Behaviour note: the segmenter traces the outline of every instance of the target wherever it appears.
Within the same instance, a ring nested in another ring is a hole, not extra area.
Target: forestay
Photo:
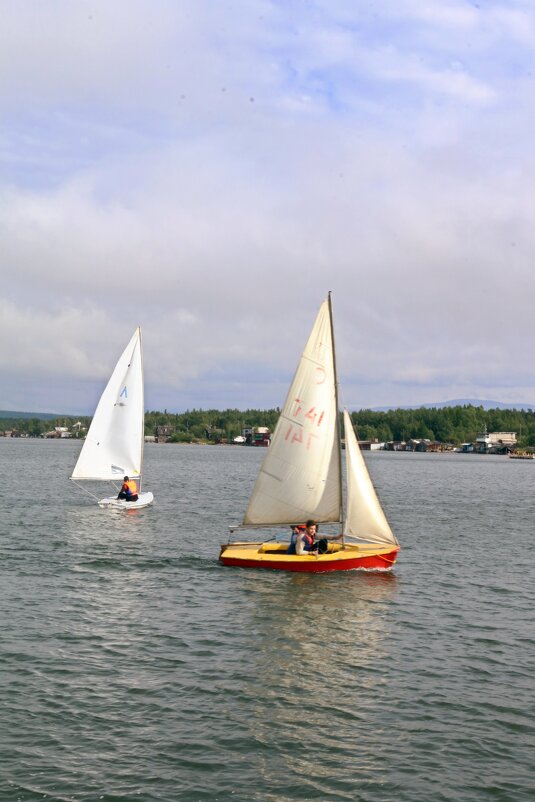
[[[359,446],[354,431],[348,411],[344,409],[344,426],[346,449],[347,492],[347,507],[344,534],[371,542],[397,544],[397,541],[388,523],[371,480]]]
[[[135,479],[140,477],[143,453],[144,429],[144,410],[141,335],[139,327],[122,354],[102,395],[96,410],[85,441],[72,475],[72,480],[120,480],[125,475]]]
[[[318,523],[340,521],[341,507],[340,443],[337,421],[337,399],[330,305],[327,299],[321,307],[301,358],[272,438],[271,445],[264,459],[243,521],[244,525],[272,525],[297,522],[313,517]]]

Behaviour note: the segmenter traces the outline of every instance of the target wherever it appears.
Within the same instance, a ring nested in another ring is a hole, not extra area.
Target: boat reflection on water
[[[262,591],[257,580],[250,596],[258,601],[249,609],[250,625],[255,633],[255,656],[249,660],[248,675],[243,684],[240,698],[229,701],[230,713],[239,718],[244,707],[252,712],[248,719],[249,736],[257,746],[255,768],[264,783],[282,798],[293,798],[284,780],[291,762],[293,783],[298,782],[302,793],[308,793],[307,798],[353,798],[355,779],[360,776],[379,777],[384,769],[376,742],[375,721],[390,700],[389,674],[395,664],[391,636],[394,626],[392,611],[398,590],[398,578],[392,573],[360,571],[326,575],[294,574],[284,583],[274,582],[269,591],[264,581]],[[269,753],[257,747],[270,743]],[[333,777],[338,794],[333,796]]]
[[[398,585],[398,577],[393,571],[356,570],[342,575],[337,575],[334,582],[324,575],[314,577],[309,574],[296,574],[291,576],[287,595],[297,592],[301,596],[310,597],[310,603],[321,605],[328,609],[337,608],[344,609],[348,608],[354,610],[354,606],[368,601],[373,602],[387,601],[391,599]]]
[[[276,683],[288,681],[294,683],[291,672],[299,666],[310,677],[328,674],[330,683],[333,679],[331,667],[334,660],[341,669],[371,664],[378,657],[383,657],[388,650],[388,637],[393,624],[390,609],[398,589],[398,578],[394,573],[356,571],[331,575],[291,574],[285,588],[277,587],[275,600],[273,587],[260,589],[256,579],[253,597],[259,600],[255,610],[250,610],[252,618],[250,625],[261,635],[260,650],[269,658],[263,670]]]

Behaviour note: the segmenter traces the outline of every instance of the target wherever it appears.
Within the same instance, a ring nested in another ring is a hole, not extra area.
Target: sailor
[[[301,527],[296,538],[296,554],[302,556],[309,553],[317,555],[317,551],[314,547],[314,542],[316,530],[316,525],[314,521],[308,520],[305,527]]]
[[[300,533],[305,530],[304,525],[292,525],[291,528],[292,534],[290,539],[290,543],[287,554],[296,554],[296,547],[297,539]]]
[[[117,497],[119,499],[123,499],[129,502],[133,502],[138,500],[138,495],[136,482],[134,480],[130,480],[128,476],[124,476],[123,484],[119,493]]]
[[[319,555],[327,553],[329,549],[329,541],[339,540],[343,538],[342,534],[328,537],[324,536],[319,537],[316,522],[311,519],[307,520],[305,529],[302,536],[302,544],[300,548],[299,539],[296,546],[296,554],[309,554]]]

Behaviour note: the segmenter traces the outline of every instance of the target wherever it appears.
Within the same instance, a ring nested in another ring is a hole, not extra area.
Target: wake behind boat
[[[242,524],[231,528],[231,533],[238,529],[296,525],[313,518],[316,523],[340,524],[339,542],[328,542],[325,553],[289,554],[290,543],[231,541],[221,547],[220,561],[225,565],[305,572],[339,571],[358,568],[388,570],[394,565],[400,546],[389,525],[374,488],[356,438],[348,411],[344,410],[347,497],[345,507],[342,489],[342,453],[331,301],[330,294],[321,307],[299,363],[271,442],[260,469]]]
[[[134,509],[150,505],[154,499],[152,492],[141,492],[141,485],[144,439],[144,397],[141,331],[138,327],[121,356],[100,399],[86,438],[71,477],[73,481],[122,482],[127,478],[138,485],[137,500],[131,501],[117,497],[119,488],[114,495],[102,499],[90,492],[101,507],[120,509]]]

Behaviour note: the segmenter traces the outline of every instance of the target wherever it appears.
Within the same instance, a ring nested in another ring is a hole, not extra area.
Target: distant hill
[[[515,410],[535,410],[535,404],[517,403],[513,402],[509,403],[505,403],[492,400],[474,399],[455,399],[446,401],[429,403],[424,403],[416,405],[374,407],[372,411],[382,411],[384,412],[396,409],[407,409],[405,410],[424,408],[433,408],[440,409],[448,407],[467,406],[482,407],[486,410],[494,409]]]
[[[0,410],[0,418],[19,419],[28,419],[49,420],[64,417],[73,417],[71,416],[66,416],[54,413],[25,412]]]
[[[474,399],[454,399],[445,401],[426,403],[411,405],[395,405],[372,407],[371,411],[386,412],[397,409],[406,410],[414,410],[422,408],[433,408],[440,409],[448,407],[466,406],[483,407],[484,410],[498,409],[509,410],[535,410],[535,404],[517,403],[513,402],[509,403],[505,403],[492,400]],[[0,419],[25,419],[52,420],[64,418],[77,418],[81,416],[69,413],[56,413],[34,412],[0,410]]]

